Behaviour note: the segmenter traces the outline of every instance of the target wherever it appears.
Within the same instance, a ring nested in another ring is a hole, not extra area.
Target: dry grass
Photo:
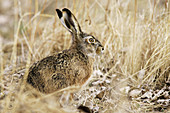
[[[168,0],[105,0],[71,0],[73,1],[65,0],[16,0],[12,1],[8,0],[6,1],[0,1],[1,6],[0,9],[1,14],[0,17],[0,112],[5,113],[11,112],[18,113],[26,112],[44,113],[49,112],[53,113],[74,112],[78,112],[77,107],[81,105],[87,107],[94,112],[102,112],[111,113],[116,112],[120,113],[125,112],[168,112],[170,104],[170,95],[168,90],[170,90],[170,68],[170,13],[169,15],[170,4]],[[70,34],[64,29],[56,15],[55,8],[68,7],[76,16],[83,30],[89,33],[91,33],[99,39],[105,47],[105,53],[99,58],[97,58],[94,66],[94,73],[88,84],[79,91],[74,93],[74,99],[68,103],[64,103],[64,107],[61,107],[58,100],[60,99],[61,93],[67,90],[72,91],[75,87],[71,87],[49,95],[42,94],[36,91],[25,84],[25,80],[27,76],[29,66],[34,62],[56,52],[66,49],[70,46],[71,38]],[[148,93],[157,94],[157,97],[148,97]],[[160,95],[167,95],[160,98],[158,94],[161,91]],[[165,103],[161,104],[159,103],[160,99]]]

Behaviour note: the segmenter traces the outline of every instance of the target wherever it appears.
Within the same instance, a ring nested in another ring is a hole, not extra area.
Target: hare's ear
[[[60,9],[56,9],[56,11],[61,22],[67,30],[71,32],[71,33],[75,33],[80,34],[82,32],[79,24],[77,20],[74,15],[73,15],[69,9],[66,8],[62,9],[62,11],[58,10]]]

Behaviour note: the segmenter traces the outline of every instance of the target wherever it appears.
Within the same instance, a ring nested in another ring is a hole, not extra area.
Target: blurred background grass
[[[122,112],[122,110],[135,112],[135,110],[138,112],[147,110],[146,108],[140,109],[140,105],[134,107],[134,101],[131,101],[131,108],[125,93],[122,97],[119,89],[128,87],[133,88],[140,88],[146,84],[145,88],[150,86],[154,89],[160,89],[169,81],[170,51],[170,37],[169,33],[170,29],[170,19],[169,10],[170,4],[168,0],[93,0],[37,0],[13,0],[15,1],[7,0],[0,0],[0,58],[1,74],[0,79],[2,84],[8,89],[12,86],[2,81],[8,77],[11,84],[11,75],[17,72],[21,69],[27,69],[34,62],[49,55],[70,47],[71,41],[70,34],[61,24],[56,14],[55,9],[58,8],[60,9],[66,7],[71,10],[78,20],[84,32],[90,33],[97,37],[105,47],[105,51],[101,58],[96,60],[94,68],[96,70],[101,70],[104,76],[116,74],[117,75],[115,79],[113,79],[108,87],[112,89],[111,96],[107,96],[113,101],[107,109],[106,112]],[[2,101],[6,105],[5,110],[7,110],[10,96]],[[17,107],[12,111],[15,112],[18,107],[17,103],[13,104]],[[22,74],[26,77],[27,71]],[[42,106],[39,112],[46,112],[42,110]],[[39,102],[38,107],[43,102]],[[28,108],[34,108],[36,107],[30,106]],[[22,97],[26,95],[21,93]],[[50,104],[44,104],[48,106]],[[105,108],[107,106],[101,106]]]

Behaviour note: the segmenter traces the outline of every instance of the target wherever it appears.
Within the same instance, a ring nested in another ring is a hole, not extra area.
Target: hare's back
[[[28,83],[42,92],[49,93],[56,91],[56,90],[64,88],[80,82],[80,80],[83,80],[83,78],[87,78],[92,73],[88,73],[87,70],[91,70],[88,68],[90,67],[89,64],[88,57],[81,53],[82,52],[63,51],[63,52],[58,54],[47,57],[38,62],[33,64],[30,69],[29,72],[27,80]]]

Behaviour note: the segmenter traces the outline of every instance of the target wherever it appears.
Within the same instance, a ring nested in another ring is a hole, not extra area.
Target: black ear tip
[[[63,8],[62,11],[69,11],[69,9],[67,8]]]
[[[58,9],[56,9],[56,11],[60,19],[62,16],[62,12]]]
[[[63,8],[62,11],[65,11],[70,17],[71,15],[71,11],[69,9],[65,8]]]

